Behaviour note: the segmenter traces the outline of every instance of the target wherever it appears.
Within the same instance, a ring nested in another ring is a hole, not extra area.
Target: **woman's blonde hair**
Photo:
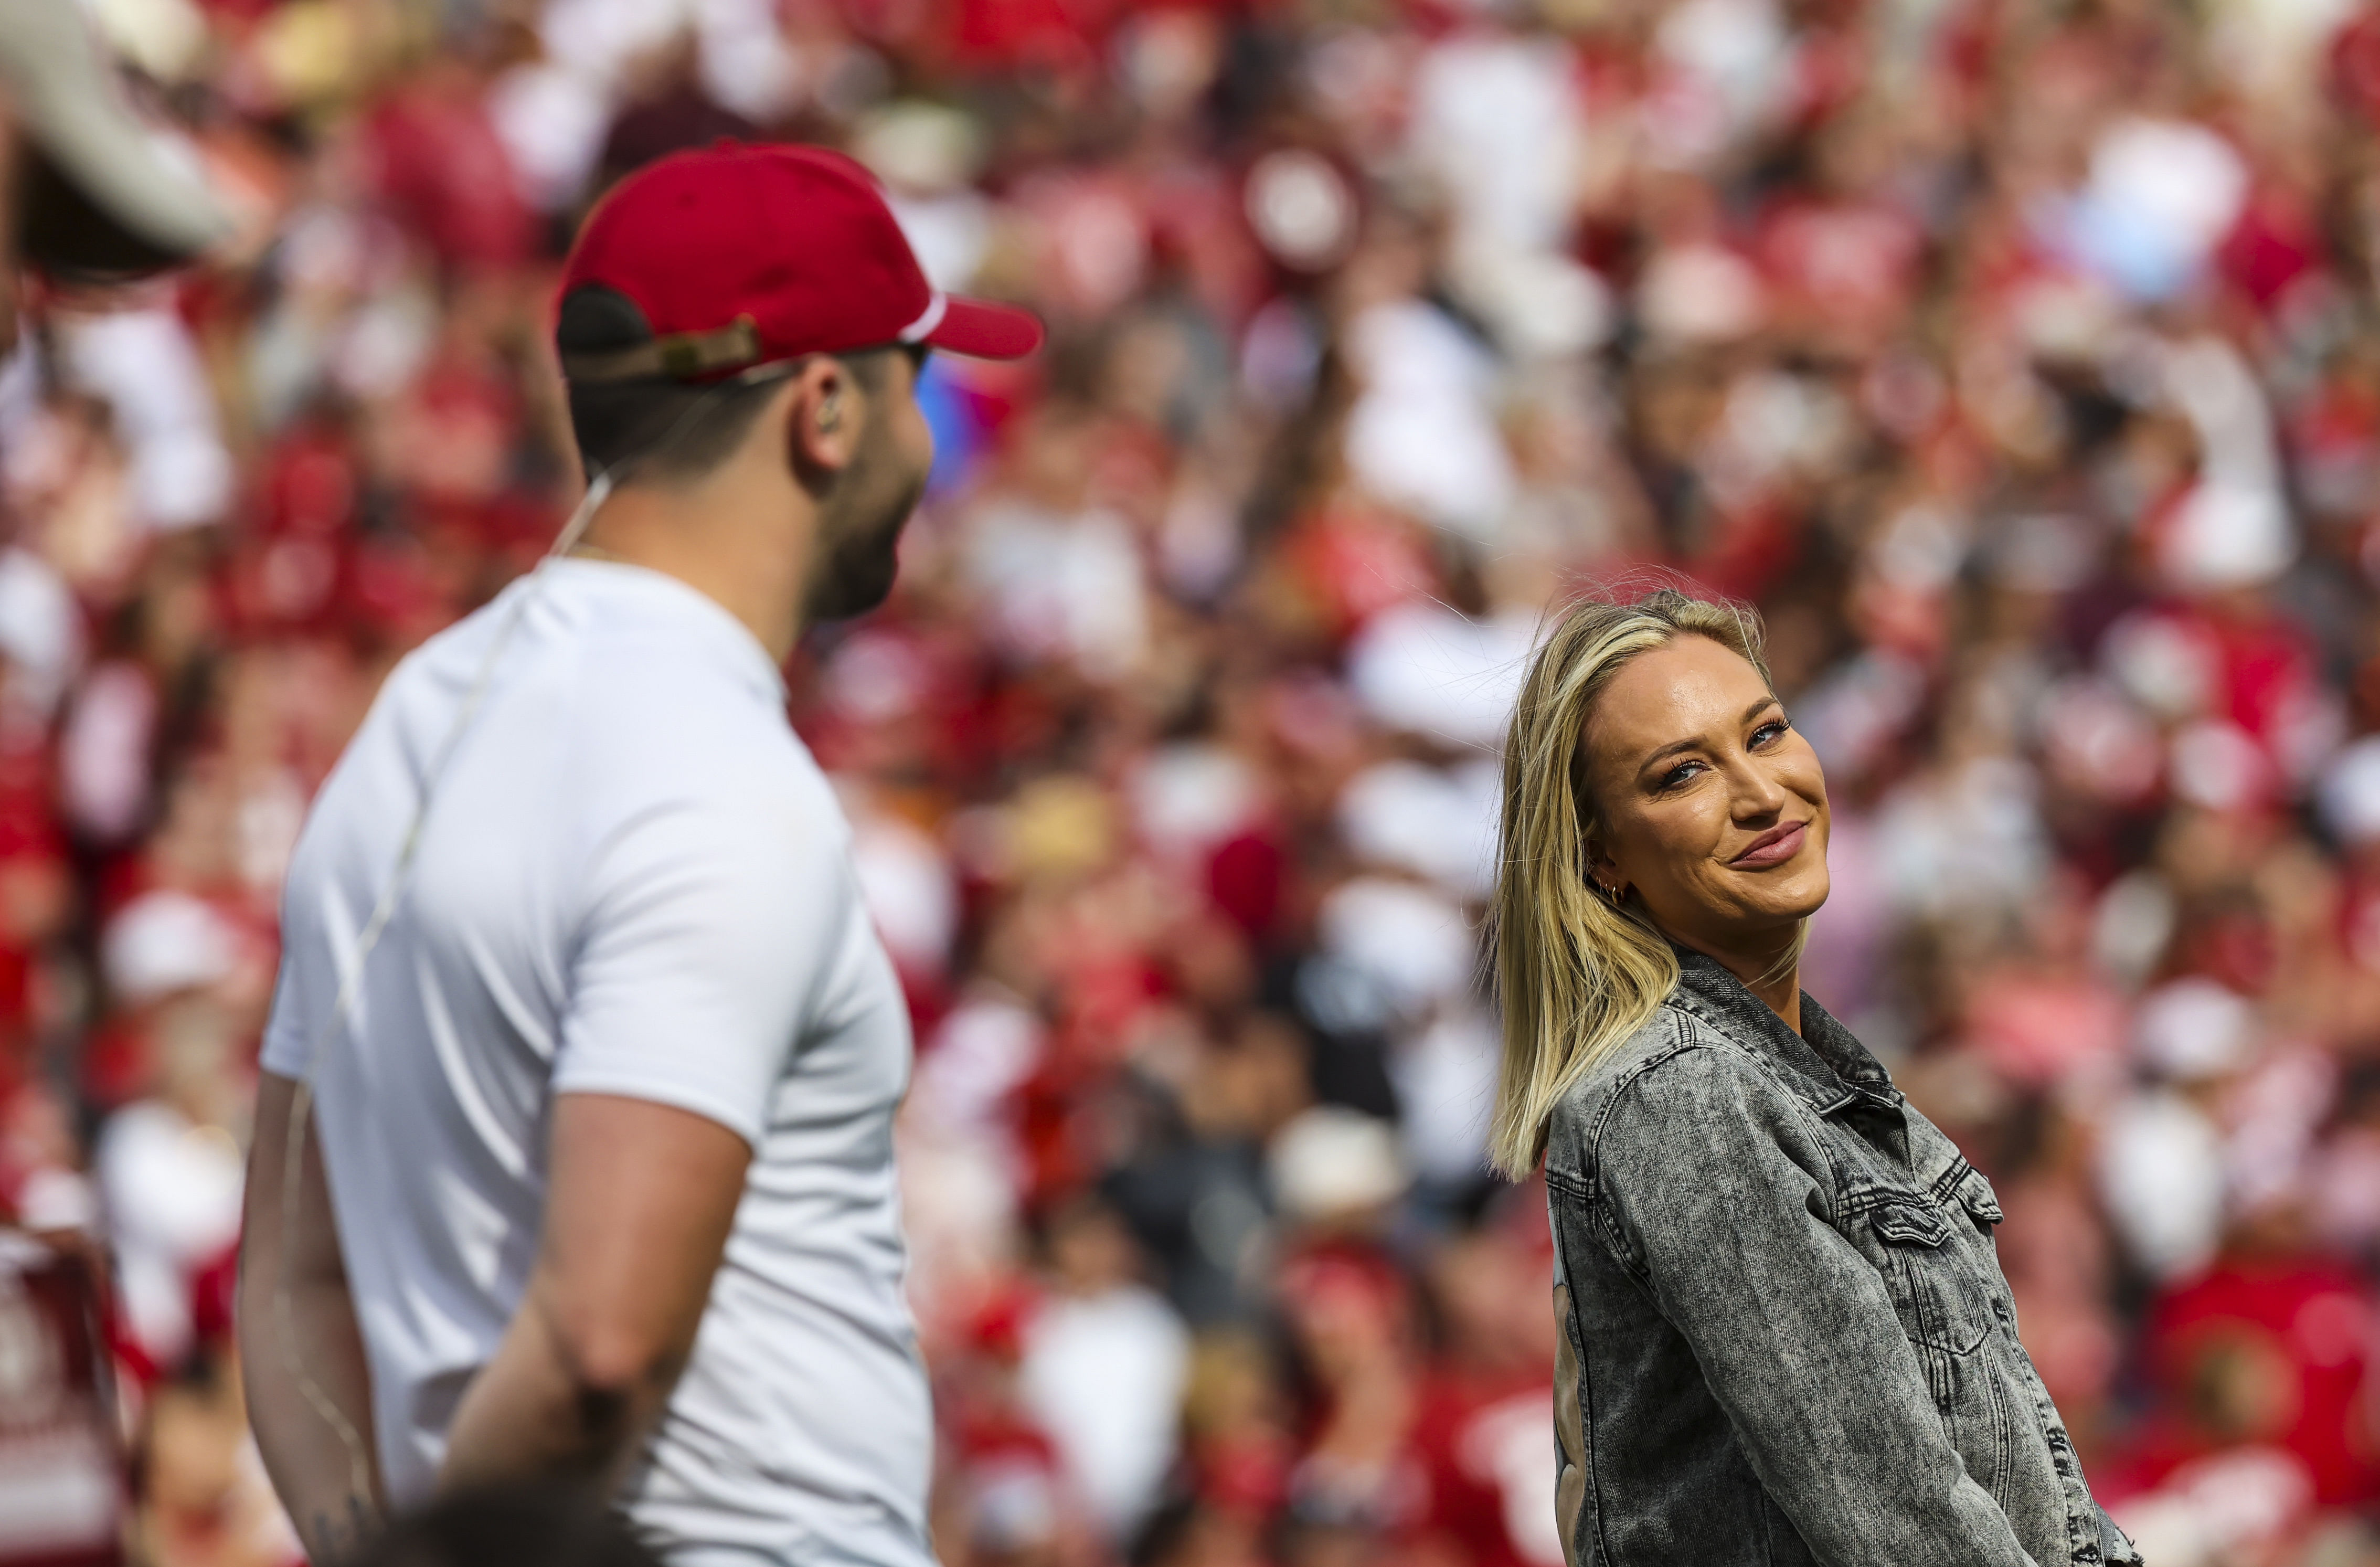
[[[1606,898],[1590,880],[1587,842],[1596,826],[1580,753],[1582,736],[1595,702],[1620,669],[1633,658],[1684,635],[1702,635],[1742,655],[1768,681],[1759,616],[1747,605],[1702,599],[1665,587],[1629,602],[1590,598],[1565,609],[1537,650],[1514,708],[1503,758],[1500,859],[1491,917],[1492,969],[1503,1019],[1503,1054],[1489,1146],[1490,1162],[1510,1179],[1524,1178],[1542,1158],[1549,1116],[1557,1101],[1601,1056],[1642,1026],[1675,987],[1680,972],[1670,943],[1639,909]]]

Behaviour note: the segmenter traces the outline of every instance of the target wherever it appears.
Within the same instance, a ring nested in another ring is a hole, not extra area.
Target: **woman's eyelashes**
[[[1656,794],[1665,794],[1682,787],[1707,767],[1707,763],[1698,759],[1683,759],[1654,780],[1653,789]],[[1791,729],[1790,720],[1780,713],[1762,722],[1748,738],[1748,748],[1756,752],[1767,749]]]

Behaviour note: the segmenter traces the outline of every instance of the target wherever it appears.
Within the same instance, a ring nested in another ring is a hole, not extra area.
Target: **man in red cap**
[[[285,961],[264,1051],[242,1283],[244,1365],[256,1427],[276,1486],[319,1561],[389,1505],[507,1478],[575,1475],[609,1489],[674,1562],[927,1563],[930,1406],[905,1301],[891,1125],[911,1061],[904,998],[861,902],[833,793],[786,722],[780,667],[807,623],[870,609],[891,588],[896,541],[932,458],[914,385],[928,349],[1014,358],[1039,342],[1032,317],[931,289],[869,176],[844,158],[807,148],[725,146],[669,158],[626,179],[591,214],[566,266],[556,333],[589,490],[560,554],[401,663],[315,804],[286,882]]]

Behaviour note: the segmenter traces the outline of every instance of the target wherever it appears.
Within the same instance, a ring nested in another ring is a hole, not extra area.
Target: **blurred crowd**
[[[1549,605],[1667,571],[1763,608],[1777,685],[1829,770],[1835,882],[1803,977],[1997,1184],[2022,1330],[2103,1498],[2157,1567],[2370,1567],[2380,1551],[2380,18],[2350,0],[91,0],[135,78],[248,216],[221,265],[103,300],[58,290],[0,388],[0,1212],[107,1245],[142,1557],[161,1567],[283,1567],[297,1556],[242,1428],[226,1306],[256,1039],[274,972],[276,889],[307,803],[393,662],[535,560],[577,483],[546,338],[557,259],[585,207],[623,170],[724,135],[838,144],[881,176],[935,280],[1032,304],[1053,346],[1021,368],[936,359],[924,389],[941,454],[892,604],[798,654],[794,720],[844,794],[864,884],[913,1002],[919,1048],[903,1149],[917,1305],[941,1416],[935,1522],[951,1567],[1552,1567],[1550,1271],[1541,1192],[1482,1173],[1497,1028],[1476,969],[1502,712]]]

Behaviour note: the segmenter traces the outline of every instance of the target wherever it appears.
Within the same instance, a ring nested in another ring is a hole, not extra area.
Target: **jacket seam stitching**
[[[1609,1204],[1600,1200],[1601,1140],[1620,1098],[1646,1072],[1688,1049],[1700,1048],[1681,1030],[1678,1038],[1629,1069],[1612,1086],[1589,1125],[1585,1139],[1587,1176],[1585,1197],[1589,1212],[1595,1217],[1597,1234],[1624,1271],[1641,1284],[1649,1285],[1649,1274],[1632,1255],[1611,1215]]]
[[[1561,1172],[1548,1166],[1542,1173],[1548,1185],[1572,1196],[1591,1200],[1594,1197],[1591,1183],[1577,1177]]]
[[[1674,992],[1667,1002],[1703,1023],[1710,1030],[1757,1063],[1798,1104],[1820,1118],[1865,1095],[1875,1096],[1875,1088],[1837,1075],[1844,1091],[1822,1110],[1814,1102],[1819,1087],[1799,1074],[1790,1075],[1772,1057],[1738,1038],[1727,1020],[1691,995]]]
[[[1743,1043],[1715,1020],[1694,1014],[1721,1044],[1749,1061],[1779,1088],[1805,1136],[1826,1162],[1828,1178],[1824,1195],[1829,1225],[1840,1230],[1845,1215],[1843,1195],[1849,1184],[1848,1173],[1836,1154],[1822,1114],[1794,1085],[1786,1080],[1781,1070],[1756,1050]]]
[[[1591,1494],[1597,1561],[1608,1564],[1612,1558],[1605,1532],[1606,1510],[1602,1503],[1597,1459],[1601,1449],[1595,1427],[1592,1359],[1576,1348],[1579,1364],[1579,1395],[1582,1402],[1581,1411],[1585,1483]],[[1577,1310],[1575,1295],[1572,1296],[1570,1320],[1560,1326],[1565,1334],[1570,1333],[1576,1323]]]
[[[1600,1200],[1601,1139],[1621,1097],[1646,1072],[1690,1049],[1728,1049],[1749,1062],[1780,1090],[1804,1133],[1826,1163],[1828,1177],[1823,1194],[1828,1225],[1840,1229],[1843,1218],[1841,1195],[1847,1186],[1846,1173],[1829,1144],[1822,1118],[1804,1098],[1780,1078],[1776,1068],[1691,1003],[1674,993],[1663,1006],[1681,1014],[1677,1039],[1631,1067],[1611,1086],[1590,1124],[1585,1140],[1589,1172],[1584,1196],[1595,1218],[1597,1234],[1626,1273],[1641,1283],[1649,1284],[1649,1274],[1636,1262],[1616,1227],[1608,1204]]]

